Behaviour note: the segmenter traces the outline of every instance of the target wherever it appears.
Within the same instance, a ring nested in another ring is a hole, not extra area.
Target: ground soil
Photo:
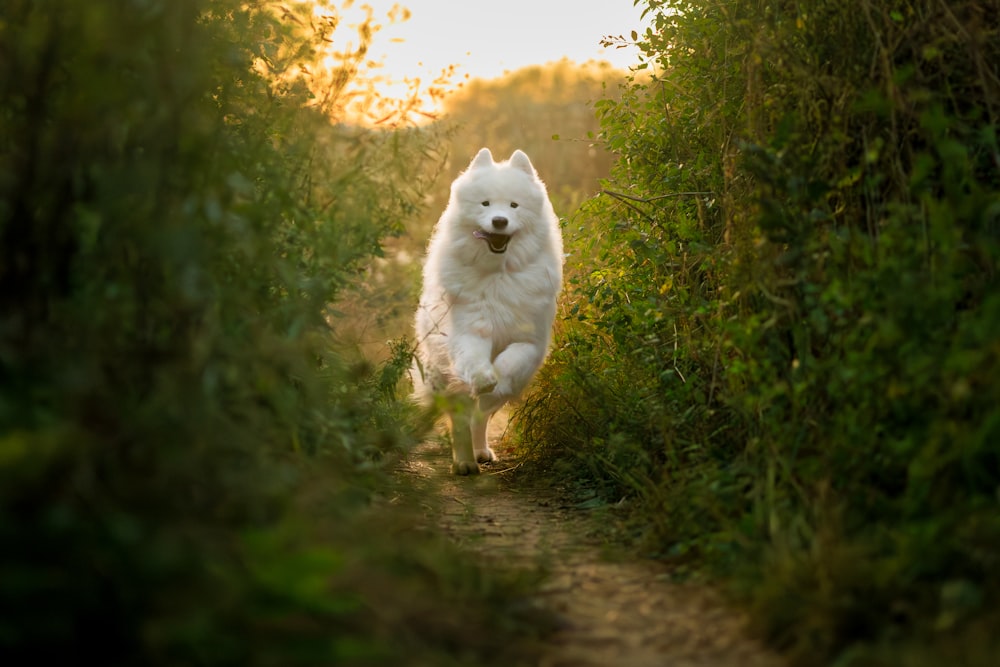
[[[677,667],[700,666],[725,667],[779,667],[785,662],[745,635],[745,618],[706,585],[675,582],[667,566],[650,560],[611,558],[595,536],[600,533],[589,514],[547,491],[529,488],[512,480],[509,455],[502,440],[504,420],[495,420],[489,438],[501,461],[483,467],[483,474],[469,478],[450,475],[450,448],[437,441],[420,446],[408,464],[410,471],[433,481],[432,486],[440,496],[439,527],[488,566],[541,566],[548,576],[531,603],[555,616],[557,629],[548,639],[538,667]]]

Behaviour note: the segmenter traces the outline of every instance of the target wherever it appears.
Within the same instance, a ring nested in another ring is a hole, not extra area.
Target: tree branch
[[[646,198],[626,194],[604,189],[599,192],[623,201],[628,200],[645,203],[650,203],[662,199],[674,197],[685,196],[712,195],[714,191],[696,191],[669,193]]]

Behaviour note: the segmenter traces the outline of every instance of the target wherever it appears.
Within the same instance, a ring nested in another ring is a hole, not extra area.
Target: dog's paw
[[[499,380],[494,368],[490,367],[474,372],[472,375],[470,385],[474,396],[491,392],[496,386]]]
[[[487,446],[484,450],[480,450],[475,452],[476,458],[479,463],[489,463],[494,462],[498,460],[498,458],[495,454],[492,449]]]
[[[451,472],[455,475],[459,475],[463,476],[480,474],[480,469],[478,465],[475,461],[456,461],[452,463]]]

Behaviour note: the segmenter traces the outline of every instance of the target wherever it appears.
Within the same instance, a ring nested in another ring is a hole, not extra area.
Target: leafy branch
[[[614,198],[620,201],[653,224],[657,222],[647,213],[635,205],[631,202],[650,203],[663,199],[686,196],[702,196],[713,195],[714,191],[692,191],[671,193],[667,193],[650,197],[640,197],[606,189],[602,189],[599,194],[605,194]]]

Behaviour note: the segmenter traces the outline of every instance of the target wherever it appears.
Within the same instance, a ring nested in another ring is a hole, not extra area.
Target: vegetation
[[[512,664],[527,644],[506,641],[508,631],[526,636],[506,604],[520,588],[512,575],[484,573],[439,540],[413,532],[414,512],[388,510],[378,497],[406,493],[392,485],[382,465],[422,434],[394,390],[407,359],[400,354],[378,369],[332,346],[339,316],[326,307],[417,208],[428,182],[411,176],[434,138],[428,134],[371,132],[338,122],[352,93],[351,75],[373,29],[359,26],[356,47],[324,83],[307,72],[336,21],[297,4],[227,0],[175,0],[168,3],[7,0],[0,7],[0,651],[3,662],[99,662],[103,664]]]
[[[406,128],[420,97],[363,104],[373,88],[357,76],[376,25],[359,25],[354,49],[337,52],[337,7],[277,2],[8,0],[0,6],[0,658],[133,664],[529,664],[533,634],[514,599],[529,585],[517,572],[486,573],[447,543],[418,529],[422,507],[387,471],[428,428],[401,397],[419,254],[446,197],[446,181],[484,144],[500,155],[523,147],[544,175],[566,225],[568,284],[553,355],[518,416],[525,474],[545,472],[582,490],[588,506],[614,502],[635,545],[686,573],[711,572],[724,577],[750,608],[757,630],[803,665],[993,665],[1000,614],[1000,148],[999,3],[995,0],[814,0],[644,0],[653,27],[635,36],[646,56],[626,83],[589,107],[618,73],[563,63],[464,86],[441,122]],[[363,129],[348,122],[367,109],[384,129]]]
[[[1000,4],[992,1],[888,0],[793,2],[774,0],[647,0],[654,26],[637,38],[646,56],[619,99],[598,102],[602,140],[618,156],[604,193],[581,206],[568,227],[568,287],[557,345],[534,394],[519,412],[525,455],[535,466],[597,490],[609,501],[631,498],[631,528],[645,549],[680,566],[706,563],[730,578],[751,607],[757,629],[803,664],[876,665],[991,664],[1000,648],[990,630],[1000,619],[1000,277],[1000,149],[996,138],[1000,104]]]

